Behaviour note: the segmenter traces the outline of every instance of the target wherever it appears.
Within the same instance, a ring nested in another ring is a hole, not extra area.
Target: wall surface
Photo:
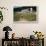
[[[3,10],[0,9],[2,11],[3,15],[3,20],[1,24],[0,22],[0,46],[2,46],[2,42],[1,44],[2,40],[3,37],[4,39],[4,35],[3,28],[4,26],[8,26],[9,25],[12,29],[11,33],[10,31],[10,37],[12,33],[15,32],[17,38],[18,37],[23,37],[21,36],[25,37],[29,37],[32,33],[33,35],[33,31],[40,31],[44,33],[45,37],[46,37],[46,0],[0,0],[0,7],[5,7],[9,10],[4,9],[6,10],[2,9]],[[38,8],[38,22],[37,22],[31,23],[33,22],[29,23],[17,23],[13,21],[13,8],[16,6],[37,6]],[[46,44],[46,38],[45,39],[45,46]]]

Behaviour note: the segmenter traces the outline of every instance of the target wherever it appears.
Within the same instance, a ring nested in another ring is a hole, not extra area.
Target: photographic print
[[[14,7],[13,11],[14,15],[12,16],[14,16],[13,20],[16,22],[25,22],[36,21],[37,19],[37,7],[35,6],[22,6],[20,7]]]

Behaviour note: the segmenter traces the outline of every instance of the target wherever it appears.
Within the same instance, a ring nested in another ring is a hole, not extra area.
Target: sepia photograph
[[[37,20],[37,7],[35,6],[24,6],[20,7],[14,7],[14,10],[13,8],[14,16],[13,14],[14,18],[13,18],[16,23],[16,21],[20,22],[24,22],[35,21]]]

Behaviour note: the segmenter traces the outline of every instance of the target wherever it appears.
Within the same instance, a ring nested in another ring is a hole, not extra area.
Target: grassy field
[[[14,21],[20,21],[20,19],[26,19],[26,21],[36,21],[36,14],[34,13],[29,13],[31,12],[27,13],[14,13]]]

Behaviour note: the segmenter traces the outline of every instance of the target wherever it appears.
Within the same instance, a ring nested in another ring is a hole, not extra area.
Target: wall
[[[29,37],[32,33],[33,35],[33,30],[36,31],[40,31],[44,33],[45,37],[46,37],[46,7],[45,3],[46,5],[46,0],[0,0],[0,6],[3,7],[3,6],[7,8],[8,8],[8,12],[5,8],[5,11],[4,9],[2,10],[3,14],[3,22],[1,23],[0,24],[0,46],[2,46],[1,43],[2,40],[1,39],[5,37],[4,36],[3,27],[9,25],[12,29],[14,31],[10,32],[10,37],[12,33],[15,32],[17,38],[18,37],[23,37],[21,36],[25,37]],[[13,22],[13,7],[16,6],[27,6],[25,5],[30,6],[38,6],[38,22],[34,23],[19,23]],[[46,44],[46,38],[45,39],[45,46]]]

